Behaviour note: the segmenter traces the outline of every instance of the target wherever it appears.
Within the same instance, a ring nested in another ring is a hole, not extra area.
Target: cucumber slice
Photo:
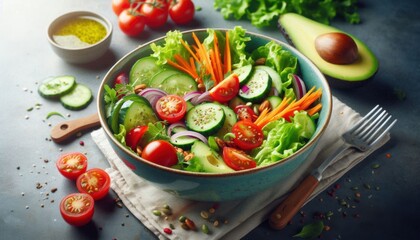
[[[171,69],[164,69],[154,75],[150,81],[149,86],[149,87],[156,88],[161,88],[162,86],[163,81],[168,77],[175,74],[180,74],[181,72]]]
[[[43,97],[48,98],[54,98],[59,97],[71,91],[74,86],[76,85],[76,81],[74,76],[70,76],[66,75],[65,76],[61,76],[53,77],[49,78],[42,82],[38,89],[39,94]]]
[[[266,99],[270,102],[270,104],[271,108],[273,109],[280,105],[282,101],[282,98],[281,98],[277,96],[271,96]]]
[[[250,79],[246,85],[249,89],[245,92],[242,91],[243,87],[239,92],[239,96],[245,101],[255,103],[260,103],[269,93],[271,89],[272,83],[269,75],[266,71],[259,69],[255,69]]]
[[[122,119],[122,123],[124,126],[127,132],[134,128],[138,126],[145,125],[149,123],[153,123],[158,121],[158,119],[155,114],[152,108],[146,104],[142,102],[136,101],[132,101],[130,105],[125,112],[120,112],[120,119]]]
[[[110,125],[113,132],[114,133],[118,133],[119,129],[119,124],[123,122],[124,118],[122,117],[125,116],[127,109],[128,111],[129,104],[130,106],[132,102],[139,102],[144,104],[151,108],[151,106],[149,102],[144,98],[136,94],[129,94],[131,95],[127,95],[122,98],[115,104],[113,109],[111,113],[110,121]]]
[[[187,112],[186,119],[186,124],[188,129],[198,132],[204,135],[211,135],[215,133],[220,130],[224,123],[225,118],[225,114],[223,109],[220,104],[210,103],[205,103],[198,105],[193,108]]]
[[[188,75],[181,73],[179,74],[175,74],[168,77],[163,81],[160,88],[169,94],[172,94],[180,96],[184,96],[187,93],[193,91],[198,91],[197,84],[193,78]]]
[[[140,59],[135,62],[130,71],[129,76],[129,80],[131,85],[134,86],[142,84],[146,84],[148,86],[151,79],[155,74],[161,70],[161,67],[156,64],[156,59],[150,56],[149,57],[145,57]]]
[[[257,69],[266,71],[269,75],[271,79],[272,83],[272,84],[276,89],[280,95],[281,91],[282,93],[282,83],[281,78],[278,72],[276,71],[272,68],[267,66],[262,65],[254,67]]]
[[[76,84],[76,86],[68,93],[60,97],[60,101],[65,108],[72,110],[79,110],[84,108],[87,107],[92,100],[93,98],[92,92],[87,86],[80,84]]]
[[[181,136],[183,137],[178,137],[177,139],[169,141],[172,143],[172,144],[178,147],[185,149],[185,150],[190,149],[194,142],[197,141],[197,138],[186,136]],[[172,130],[173,134],[178,133],[183,131],[187,131],[188,130],[183,127],[174,127]]]
[[[253,66],[250,64],[233,70],[233,73],[236,73],[238,75],[240,86],[241,86],[245,85],[248,81],[251,75],[253,70]]]
[[[192,146],[191,151],[194,156],[190,161],[192,161],[189,167],[187,167],[187,170],[194,171],[213,173],[223,173],[234,172],[234,170],[227,166],[223,159],[219,154],[204,143],[200,141],[196,141]],[[198,169],[190,166],[199,166]]]
[[[222,139],[227,133],[231,132],[233,126],[237,121],[237,117],[234,111],[229,107],[224,105],[220,105],[222,108],[224,112],[226,117],[225,118],[224,123],[222,127],[217,133],[216,136]]]

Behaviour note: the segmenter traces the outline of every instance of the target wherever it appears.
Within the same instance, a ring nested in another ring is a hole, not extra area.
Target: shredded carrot
[[[193,52],[189,46],[185,41],[181,39],[181,43],[187,50],[192,56],[193,57],[195,61],[199,62],[199,60],[195,53]]]
[[[214,57],[213,61],[217,62],[216,63],[216,68],[215,70],[217,74],[216,73],[218,80],[217,78],[217,82],[221,82],[224,78],[224,74],[223,74],[221,58],[220,54],[219,43],[216,33],[215,31],[214,34]]]
[[[230,50],[229,35],[228,31],[226,31],[224,55],[224,64],[225,70],[224,74],[231,72],[231,54]]]
[[[321,103],[316,104],[313,108],[308,109],[313,103],[321,97],[322,93],[321,88],[315,91],[315,87],[313,87],[300,99],[297,101],[293,100],[292,102],[290,98],[284,98],[280,104],[276,108],[269,112],[267,111],[263,111],[254,123],[260,127],[263,127],[270,122],[275,121],[281,118],[285,118],[287,119],[294,114],[295,111],[299,111],[306,110],[309,116],[311,116],[316,113],[320,111],[322,107]]]

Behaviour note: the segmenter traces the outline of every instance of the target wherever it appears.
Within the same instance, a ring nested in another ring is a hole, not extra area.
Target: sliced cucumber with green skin
[[[181,74],[175,74],[168,77],[163,81],[160,88],[169,94],[175,94],[173,95],[183,96],[187,93],[193,91],[198,91],[197,84],[193,78],[183,73],[179,73]]]
[[[134,128],[138,126],[146,125],[149,123],[154,123],[158,121],[158,119],[155,114],[152,108],[148,105],[142,102],[134,101],[133,101],[125,112],[123,114],[120,110],[120,114],[122,121],[121,123],[123,124],[127,132]]]
[[[205,103],[198,105],[193,108],[187,112],[186,119],[186,125],[189,130],[195,131],[207,136],[211,135],[215,133],[221,129],[224,123],[225,118],[225,114],[223,109],[220,104],[214,103]]]
[[[267,99],[269,102],[272,109],[277,108],[275,107],[279,106],[282,101],[282,99],[280,97],[276,96],[269,96]]]
[[[256,65],[255,69],[258,69],[266,71],[269,75],[271,79],[273,87],[277,90],[279,94],[282,92],[282,83],[281,78],[278,72],[276,71],[272,68],[267,66],[261,65],[257,66]]]
[[[259,69],[255,69],[250,79],[246,85],[245,85],[249,89],[245,92],[242,91],[243,87],[239,92],[239,96],[246,102],[259,103],[267,97],[271,89],[272,83],[271,79],[269,75],[266,71]]]
[[[253,71],[253,67],[250,63],[250,65],[247,65],[236,69],[231,73],[235,73],[238,75],[240,86],[241,86],[245,85],[248,81]]]
[[[222,139],[227,133],[231,132],[233,126],[237,121],[237,117],[234,111],[229,107],[224,105],[220,105],[222,108],[225,114],[225,118],[224,123],[221,129],[217,132],[216,136]]]
[[[180,74],[181,72],[178,71],[173,69],[164,69],[154,75],[150,81],[149,86],[149,87],[156,88],[161,88],[162,86],[162,84],[166,78],[172,75],[176,74]]]
[[[185,150],[186,150],[190,149],[194,142],[197,141],[197,138],[186,136],[182,136],[170,141],[172,144]],[[175,127],[172,129],[172,133],[175,134],[183,131],[187,131],[187,129],[183,127]]]
[[[204,143],[200,141],[197,141],[192,145],[191,152],[195,156],[190,160],[193,164],[190,166],[200,166],[190,170],[194,171],[213,173],[223,173],[234,172],[234,170],[227,166],[223,159],[219,154]],[[188,166],[187,169],[188,171]]]
[[[79,110],[84,108],[87,107],[92,100],[93,98],[92,91],[87,86],[80,84],[76,84],[76,85],[71,91],[64,95],[60,97],[60,101],[65,108],[72,110]]]
[[[111,114],[110,120],[109,120],[111,128],[113,132],[114,133],[118,133],[119,129],[119,123],[124,121],[122,117],[124,113],[125,114],[128,109],[129,104],[134,101],[143,103],[149,107],[151,108],[151,106],[147,99],[136,94],[129,94],[131,95],[127,95],[122,98],[115,104]],[[120,112],[124,105],[125,107],[123,108],[127,108],[127,109],[122,111],[121,118],[120,117]]]
[[[65,76],[61,76],[53,77],[47,79],[42,82],[38,89],[39,94],[43,97],[48,98],[56,98],[61,96],[71,91],[72,89],[76,84],[76,80],[74,76],[70,76],[66,75]]]
[[[150,57],[145,57],[140,59],[135,62],[130,71],[129,76],[129,80],[131,85],[136,86],[141,84],[145,84],[148,86],[150,81],[155,74],[161,70],[161,67],[156,64],[156,60],[154,57],[148,56]]]

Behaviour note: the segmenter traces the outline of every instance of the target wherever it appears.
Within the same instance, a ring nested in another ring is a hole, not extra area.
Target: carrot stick
[[[321,110],[322,106],[321,102],[320,104],[319,102],[318,104],[311,108],[307,110],[307,112],[309,116],[313,116],[313,115]]]
[[[225,43],[224,60],[224,64],[225,70],[224,74],[231,72],[231,54],[230,50],[229,35],[228,31],[226,31]]]
[[[215,69],[217,73],[216,75],[218,76],[218,82],[222,81],[224,77],[223,71],[222,69],[222,65],[220,53],[218,38],[217,37],[216,32],[214,32],[214,48],[215,54],[216,69]]]
[[[181,43],[185,48],[192,56],[195,60],[195,61],[199,62],[199,60],[197,56],[196,55],[185,41],[181,39]]]

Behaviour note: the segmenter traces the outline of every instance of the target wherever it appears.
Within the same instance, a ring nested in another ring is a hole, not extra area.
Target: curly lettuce
[[[304,111],[300,112],[295,112],[294,118],[291,118],[291,122],[288,122],[284,119],[277,120],[266,125],[263,129],[264,135],[267,137],[260,148],[254,150],[253,156],[259,166],[268,165],[279,161],[290,156],[306,144],[309,139],[311,138],[315,131],[315,124],[313,119]]]
[[[190,57],[190,53],[186,50],[182,44],[180,44],[181,40],[182,40],[183,36],[181,32],[177,30],[173,30],[175,31],[171,31],[167,32],[166,36],[162,45],[158,45],[154,43],[150,44],[150,46],[153,52],[151,55],[157,59],[156,62],[159,65],[163,65],[167,63],[167,59],[174,60],[174,55],[176,54],[180,54],[184,59],[188,59]]]

